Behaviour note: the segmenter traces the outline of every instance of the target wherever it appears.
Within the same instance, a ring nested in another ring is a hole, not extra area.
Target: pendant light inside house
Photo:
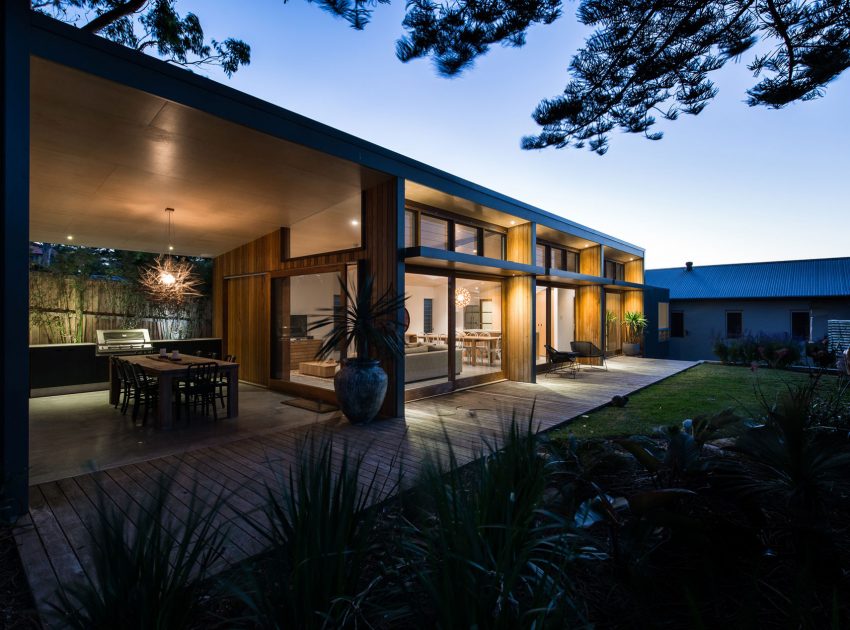
[[[155,302],[172,307],[177,307],[181,305],[187,300],[202,295],[198,288],[201,283],[200,279],[194,274],[193,266],[187,261],[174,258],[171,254],[163,253],[156,259],[152,265],[143,269],[140,276],[140,283],[150,299]],[[166,208],[167,222],[167,252],[174,251],[172,236],[172,217],[174,213],[174,208]]]
[[[458,287],[455,292],[455,297],[456,307],[460,309],[464,308],[470,304],[471,300],[471,295],[467,289],[462,287]]]

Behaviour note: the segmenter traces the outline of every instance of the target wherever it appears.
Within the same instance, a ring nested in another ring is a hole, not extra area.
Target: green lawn
[[[774,400],[778,392],[784,390],[788,384],[802,384],[808,382],[809,374],[777,370],[760,369],[754,372],[744,367],[701,364],[630,396],[628,404],[622,408],[606,407],[588,415],[577,418],[559,435],[571,431],[576,437],[600,437],[620,435],[651,434],[658,427],[680,424],[682,420],[704,414],[715,413],[731,407],[739,416],[750,417],[761,415],[757,390],[769,400]]]

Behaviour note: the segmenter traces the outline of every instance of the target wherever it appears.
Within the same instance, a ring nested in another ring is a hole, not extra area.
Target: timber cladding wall
[[[374,277],[374,298],[383,295],[389,288],[396,294],[404,294],[404,266],[398,251],[403,245],[404,189],[402,180],[394,179],[381,183],[363,192],[364,235],[365,255],[364,263],[366,272]],[[383,416],[400,417],[404,415],[404,361],[386,357],[381,364],[388,376],[388,385],[387,394],[381,412]],[[402,307],[396,315],[396,320],[401,323],[405,314]]]
[[[604,315],[603,300],[603,290],[601,286],[584,286],[576,288],[576,341],[589,341],[601,349],[604,348],[603,333],[604,329],[603,320]],[[586,247],[580,254],[580,271],[584,274],[602,276],[602,246]],[[588,360],[601,364],[601,360],[594,359]]]
[[[262,385],[268,385],[270,368],[270,301],[269,297],[270,287],[268,274],[261,274],[227,279],[224,284],[225,299],[227,305],[224,343],[227,354],[235,354],[240,364],[240,379]]]
[[[624,263],[624,278],[626,282],[630,282],[638,284],[644,284],[644,262],[642,258]],[[640,312],[645,314],[643,291],[638,290],[624,292],[623,308],[624,312]]]
[[[534,300],[536,281],[534,277],[526,276],[509,277],[505,282],[503,305],[503,370],[507,379],[522,382],[535,382],[534,337],[535,321]],[[507,242],[507,260],[527,264],[534,264],[535,238],[535,223],[527,223],[508,229]]]

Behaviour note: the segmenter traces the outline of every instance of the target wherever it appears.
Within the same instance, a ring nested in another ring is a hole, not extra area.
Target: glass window
[[[502,363],[501,308],[501,293],[502,283],[498,281],[473,280],[458,278],[456,282],[455,297],[457,345],[462,354],[462,371],[457,374],[457,378],[500,372]]]
[[[743,332],[742,317],[742,311],[726,311],[726,338],[736,338],[742,336]]]
[[[551,267],[555,269],[564,270],[565,268],[564,254],[564,250],[560,248],[550,247],[550,253]]]
[[[546,267],[546,249],[545,245],[537,244],[535,252],[535,263],[537,266]]]
[[[677,338],[685,338],[684,312],[680,311],[671,311],[670,330],[670,336]]]
[[[405,213],[405,247],[412,247],[416,246],[416,213],[408,210]]]
[[[499,233],[486,230],[484,232],[484,256],[490,258],[504,260],[505,255],[504,250],[505,236]]]
[[[568,249],[565,253],[565,270],[572,272],[579,272],[579,253]]]
[[[612,280],[624,280],[624,265],[615,261],[611,261],[605,260],[605,277]]]
[[[333,350],[325,360],[319,361],[316,355],[330,326],[312,329],[312,325],[343,308],[339,272],[320,273],[274,279],[272,285],[273,310],[272,315],[272,332],[274,339],[271,352],[272,378],[324,389],[333,389],[333,379],[340,359],[346,355],[347,349],[342,346]],[[351,268],[347,276],[350,291],[355,290],[356,272]]]
[[[791,335],[793,339],[805,341],[810,341],[810,315],[809,311],[795,311],[791,313]]]
[[[423,329],[425,333],[434,333],[433,320],[433,298],[423,298]]]
[[[439,249],[448,249],[448,222],[444,220],[422,214],[420,217],[420,245],[424,247],[429,247]]]
[[[478,254],[478,236],[479,230],[473,227],[461,224],[455,224],[455,243],[454,252],[476,255]]]
[[[409,324],[404,334],[405,340],[405,389],[410,390],[427,386],[443,384],[449,381],[450,350],[448,344],[449,299],[448,278],[430,275],[407,273],[404,278],[407,298],[406,307],[409,318]],[[463,367],[461,363],[460,350],[455,349],[455,371],[460,372]]]

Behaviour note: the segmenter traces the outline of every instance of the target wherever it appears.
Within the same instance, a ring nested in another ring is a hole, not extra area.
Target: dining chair
[[[155,407],[158,401],[159,384],[157,379],[149,376],[139,364],[129,362],[125,362],[125,366],[129,373],[132,379],[132,398],[133,402],[132,417],[134,424],[137,419],[140,405],[144,407],[144,412],[142,420],[142,425],[146,424],[148,414],[152,406]]]
[[[216,394],[221,404],[222,408],[226,408],[225,400],[226,399],[229,386],[229,373],[220,369],[216,383]],[[228,354],[225,359],[226,362],[234,363],[237,362],[236,356]]]
[[[132,395],[133,385],[132,377],[128,372],[128,362],[116,356],[110,357],[112,367],[119,382],[120,392],[117,400],[114,406],[116,409],[120,407],[121,414],[125,415]]]
[[[477,338],[475,342],[474,350],[476,361],[480,358],[482,365],[486,357],[488,365],[492,365],[492,358],[490,352],[491,343],[489,334],[485,331],[479,331],[476,335]]]
[[[200,406],[203,415],[207,415],[211,407],[214,419],[218,420],[216,403],[217,383],[219,375],[218,364],[214,362],[206,362],[202,363],[189,363],[185,379],[178,383],[177,392],[177,415],[179,420],[181,406],[186,408],[187,420]]]

